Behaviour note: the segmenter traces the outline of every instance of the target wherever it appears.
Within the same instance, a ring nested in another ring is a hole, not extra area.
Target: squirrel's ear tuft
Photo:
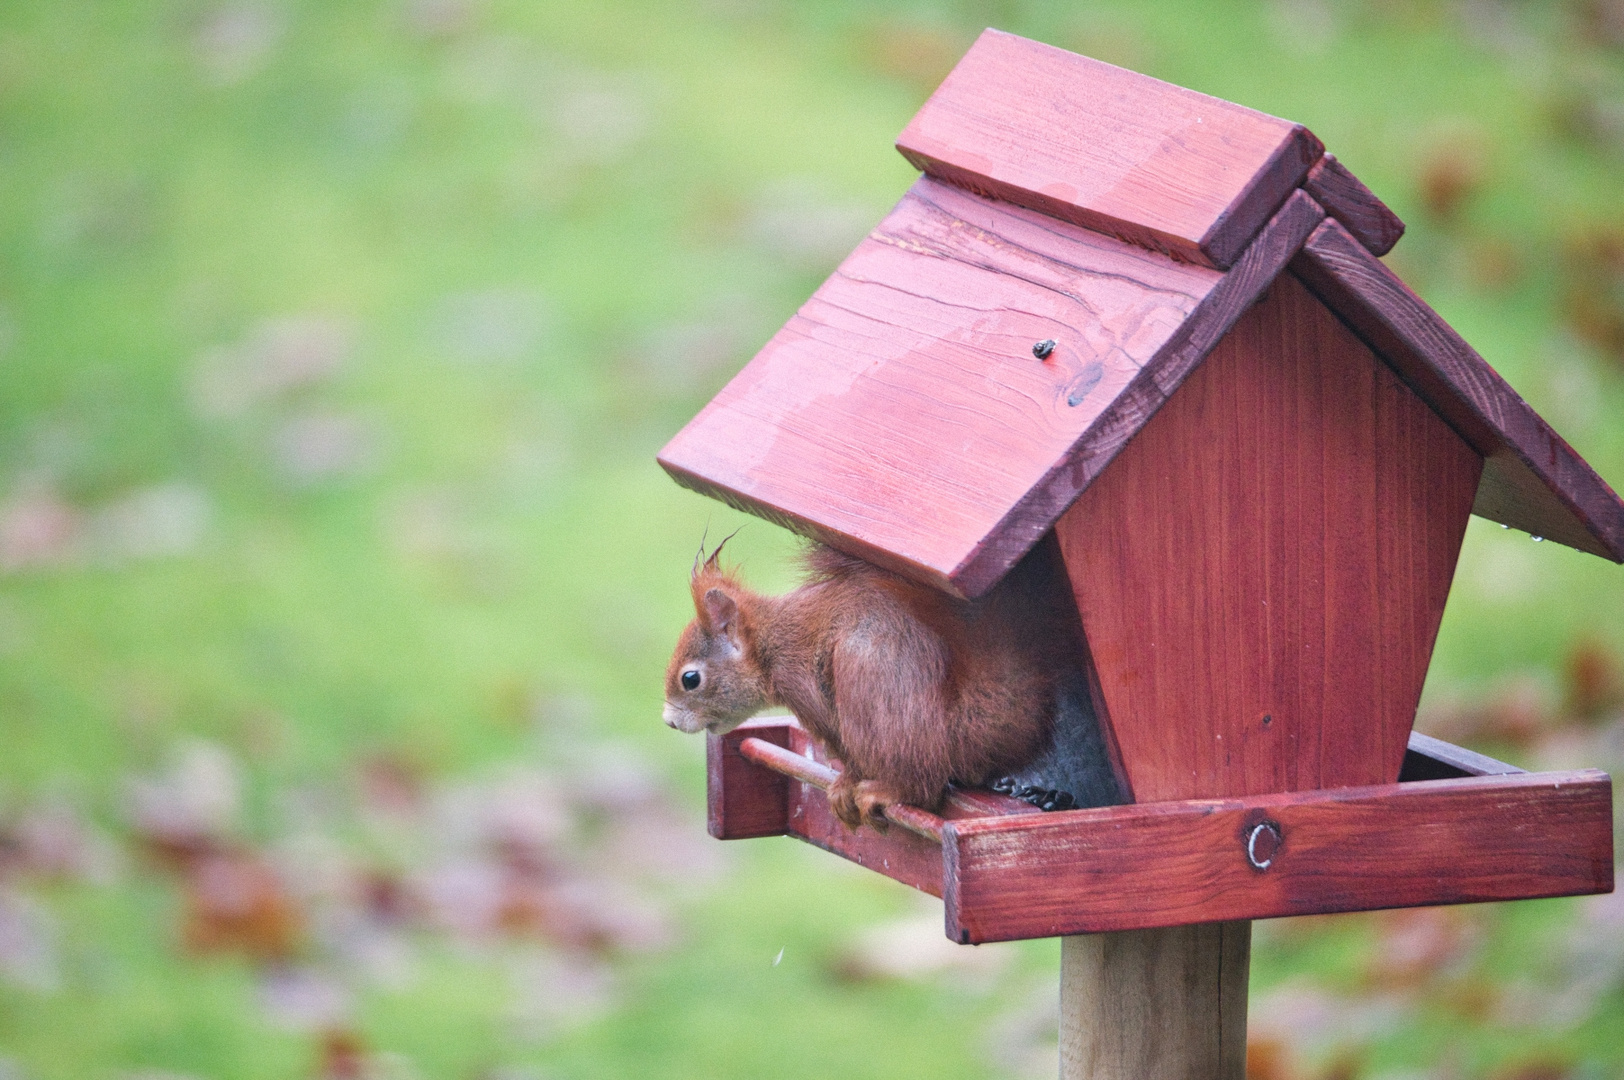
[[[727,542],[737,535],[740,530],[736,530],[721,541],[705,560],[703,564],[703,570],[714,573],[720,573],[719,557]],[[703,553],[703,544],[700,552]]]
[[[720,587],[711,587],[704,593],[700,606],[701,617],[712,633],[727,633],[736,621],[738,613],[737,604],[733,597]]]
[[[702,565],[705,559],[705,549],[708,538],[708,524],[707,524],[694,560],[690,578],[691,582],[697,580],[701,570]]]

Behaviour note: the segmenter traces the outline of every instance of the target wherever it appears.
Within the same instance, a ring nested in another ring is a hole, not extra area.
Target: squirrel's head
[[[770,704],[767,682],[755,648],[755,597],[730,574],[718,567],[720,545],[702,565],[696,565],[690,584],[697,617],[681,633],[666,673],[663,719],[672,728],[693,734],[702,730],[717,733],[729,731]]]

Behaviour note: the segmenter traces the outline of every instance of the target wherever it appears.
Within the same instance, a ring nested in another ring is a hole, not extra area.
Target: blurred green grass
[[[913,176],[889,143],[982,25],[1021,32],[1306,123],[1412,225],[1390,261],[1612,482],[1624,480],[1624,366],[1569,318],[1576,275],[1617,272],[1577,260],[1585,236],[1620,234],[1624,67],[1608,4],[1326,2],[936,3],[400,2],[217,4],[12,1],[0,11],[0,492],[7,524],[0,573],[0,812],[58,793],[124,845],[126,787],[191,737],[226,746],[245,766],[248,838],[268,843],[288,830],[290,791],[340,789],[370,756],[399,755],[436,782],[605,745],[632,747],[676,791],[700,831],[701,748],[657,723],[659,670],[685,616],[683,578],[702,531],[729,532],[740,516],[675,488],[651,455],[798,305]],[[1054,943],[1024,945],[994,982],[966,989],[950,979],[848,982],[831,973],[856,929],[912,910],[901,889],[832,867],[821,853],[768,841],[741,847],[715,883],[669,900],[681,929],[672,945],[613,959],[617,991],[606,1011],[540,1037],[516,1033],[503,952],[425,938],[408,985],[360,990],[354,1020],[380,1071],[422,1076],[606,1076],[1021,1075],[1022,1036],[1000,1036],[1055,976]],[[100,881],[20,882],[54,919],[61,970],[48,988],[0,980],[0,1075],[56,1078],[164,1071],[216,1078],[310,1075],[320,1039],[265,1018],[255,964],[181,951],[177,887],[136,864]],[[1426,708],[1467,712],[1525,685],[1551,713],[1575,642],[1624,652],[1624,576],[1604,562],[1474,521],[1438,647]],[[1447,982],[1364,1040],[1356,1075],[1437,1068],[1486,1077],[1535,1061],[1624,1076],[1624,994],[1612,983],[1580,1025],[1500,1033],[1494,1010],[1460,1004]],[[1259,938],[1257,992],[1308,974],[1353,992],[1387,923],[1349,918]],[[1539,969],[1537,944],[1577,918],[1572,902],[1483,913],[1491,943],[1472,963],[1499,983]],[[792,539],[755,522],[731,546],[760,585],[787,586]],[[1436,172],[1464,161],[1466,195],[1439,201]]]

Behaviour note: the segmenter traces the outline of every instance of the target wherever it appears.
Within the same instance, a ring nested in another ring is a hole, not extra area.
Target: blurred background
[[[660,725],[661,669],[686,611],[685,576],[703,531],[729,532],[742,518],[669,482],[652,455],[775,330],[912,181],[891,140],[983,26],[995,25],[1306,123],[1411,225],[1389,260],[1616,486],[1624,486],[1624,1],[1140,0],[1133,2],[766,0],[325,0],[8,0],[0,9],[0,1079],[145,1079],[1054,1076],[1058,943],[952,947],[940,934],[940,904],[787,839],[723,846],[703,834],[703,745]],[[1550,1080],[1624,1077],[1624,900],[1617,896],[1257,924],[1251,1010],[1253,1080]],[[1470,528],[1418,725],[1526,767],[1624,766],[1624,570],[1477,520]],[[753,520],[729,548],[761,588],[791,584],[793,538]]]

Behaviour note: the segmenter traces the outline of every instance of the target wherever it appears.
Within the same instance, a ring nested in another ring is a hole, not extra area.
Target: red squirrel
[[[848,827],[884,826],[883,809],[894,802],[935,810],[950,782],[976,786],[1028,763],[1048,747],[1054,727],[1058,681],[1075,666],[1081,631],[1053,536],[1047,538],[982,599],[964,601],[818,544],[806,551],[806,583],[782,597],[755,593],[719,565],[721,545],[690,575],[696,618],[682,633],[666,673],[664,721],[678,731],[724,733],[767,707],[785,706],[844,768],[828,795],[832,809]]]

